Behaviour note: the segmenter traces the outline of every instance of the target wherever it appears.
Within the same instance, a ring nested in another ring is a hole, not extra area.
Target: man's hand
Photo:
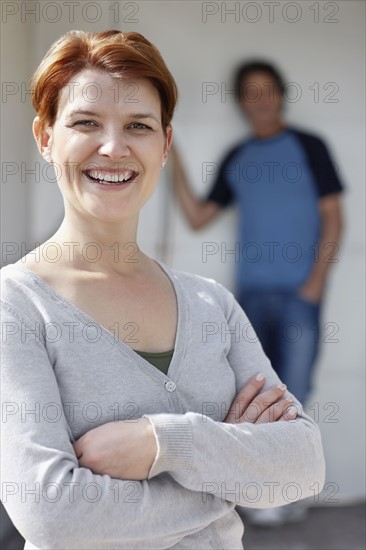
[[[330,267],[339,261],[336,255],[339,249],[339,243],[343,228],[343,219],[340,193],[332,193],[321,198],[318,202],[321,221],[321,234],[318,246],[318,252],[307,280],[298,290],[299,295],[310,302],[319,303],[323,294]]]
[[[321,301],[322,297],[324,291],[325,283],[323,278],[319,277],[312,276],[300,287],[298,288],[298,292],[300,296],[307,300],[315,303],[319,303]]]
[[[117,479],[140,480],[146,479],[157,454],[157,444],[152,425],[148,418],[139,418],[141,419],[114,422],[110,422],[90,430],[77,440],[73,445],[80,466],[91,469],[96,474],[107,474]]]
[[[290,408],[293,398],[282,398],[286,388],[285,384],[283,389],[276,387],[272,387],[261,394],[257,395],[263,386],[265,379],[258,381],[254,376],[241,390],[235,398],[225,419],[224,422],[233,424],[246,422],[255,423],[267,423],[269,422],[295,420],[297,413],[296,407],[291,407]],[[291,416],[291,408],[295,412]]]

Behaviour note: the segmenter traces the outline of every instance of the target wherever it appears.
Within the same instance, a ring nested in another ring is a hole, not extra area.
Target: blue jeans
[[[319,320],[321,307],[321,303],[312,302],[300,296],[297,289],[283,290],[275,290],[251,289],[240,292],[238,301],[249,319],[262,345],[264,351],[281,380],[286,384],[289,391],[304,405],[309,394],[312,389],[312,378],[316,356],[319,348],[320,326]]]

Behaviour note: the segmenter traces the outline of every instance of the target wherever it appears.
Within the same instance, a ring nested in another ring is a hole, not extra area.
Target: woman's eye
[[[88,120],[79,120],[81,121],[76,121],[72,126],[79,125],[90,127],[96,126],[96,123],[94,121]]]
[[[145,129],[150,130],[152,129],[148,126],[142,123],[133,123],[129,126],[132,127],[134,129]]]

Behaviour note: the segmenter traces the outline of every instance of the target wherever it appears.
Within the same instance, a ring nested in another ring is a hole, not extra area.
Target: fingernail
[[[278,388],[282,391],[284,391],[285,390],[287,386],[283,383],[279,384],[278,383],[277,388]]]
[[[297,410],[295,406],[291,406],[288,410],[289,411],[287,411],[289,415],[294,416],[297,412]]]
[[[264,378],[264,377],[263,373],[259,373],[256,377],[257,382],[258,381],[262,381]]]

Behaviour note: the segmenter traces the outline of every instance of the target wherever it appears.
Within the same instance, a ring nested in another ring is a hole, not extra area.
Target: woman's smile
[[[88,170],[84,170],[83,173],[88,182],[99,187],[104,190],[109,190],[124,189],[130,185],[138,182],[139,172],[134,170],[106,170],[102,168],[96,168]]]

